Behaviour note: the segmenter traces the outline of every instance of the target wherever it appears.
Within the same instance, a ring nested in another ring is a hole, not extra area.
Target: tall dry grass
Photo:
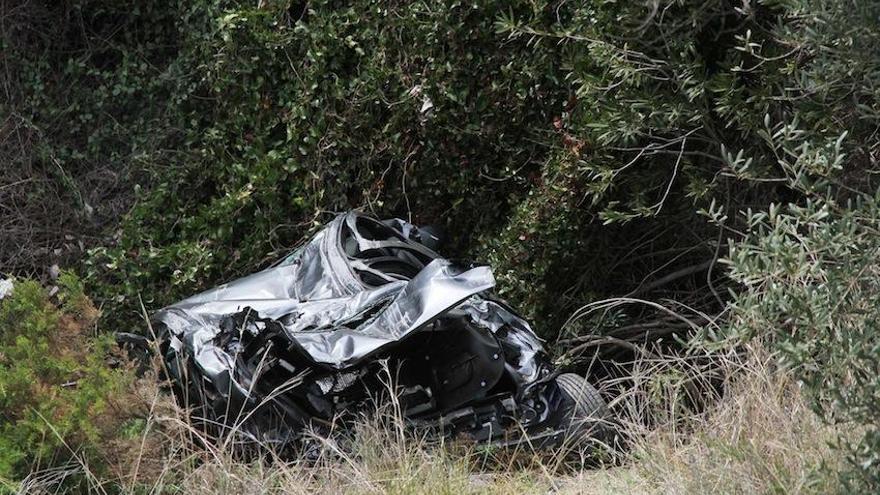
[[[776,358],[758,343],[734,353],[710,357],[652,359],[641,361],[631,377],[631,387],[618,406],[618,412],[623,415],[624,429],[631,441],[624,465],[617,468],[582,473],[569,482],[570,493],[759,494],[822,494],[835,492],[838,488],[834,473],[843,460],[830,446],[843,431],[825,424],[809,407],[790,371],[778,367]]]
[[[611,455],[579,459],[569,451],[533,452],[525,448],[517,452],[497,452],[462,441],[438,439],[412,433],[404,425],[398,404],[392,401],[358,422],[347,442],[310,432],[311,460],[282,459],[267,448],[261,458],[243,461],[225,439],[216,439],[199,448],[194,440],[203,434],[154,382],[140,380],[140,396],[147,405],[146,426],[138,437],[117,448],[116,459],[104,459],[112,468],[104,478],[89,474],[91,493],[155,494],[164,493],[211,494],[386,493],[390,494],[603,493],[664,493],[675,494],[730,493],[829,493],[837,487],[822,465],[832,468],[840,461],[828,445],[840,432],[824,425],[807,406],[797,384],[786,371],[777,367],[773,356],[758,346],[722,356],[647,358],[635,364],[629,377],[607,385],[625,390],[611,405],[618,415],[624,440]],[[60,479],[76,473],[92,473],[86,459],[79,455],[79,464],[33,474],[21,487],[20,493],[54,493]]]

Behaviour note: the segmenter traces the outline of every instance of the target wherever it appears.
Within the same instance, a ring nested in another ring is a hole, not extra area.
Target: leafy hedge
[[[166,112],[185,124],[181,157],[154,179],[124,224],[118,245],[93,255],[98,280],[111,280],[110,291],[132,297],[141,290],[150,305],[166,303],[195,289],[264,264],[302,238],[315,225],[331,218],[325,213],[363,206],[384,215],[417,213],[416,220],[449,226],[452,245],[461,248],[475,241],[478,233],[495,230],[510,206],[509,196],[527,191],[527,174],[536,170],[549,145],[551,109],[564,103],[568,93],[555,82],[558,57],[550,53],[533,58],[530,46],[515,43],[498,50],[492,22],[499,7],[490,3],[487,9],[461,4],[436,9],[422,3],[392,8],[370,2],[349,6],[311,1],[306,9],[281,3],[262,9],[234,7],[223,2],[198,2],[180,11],[178,52],[161,74],[174,88]],[[521,173],[506,181],[493,180],[510,176],[513,169]]]
[[[799,206],[772,206],[768,212],[754,213],[748,218],[756,232],[732,251],[733,277],[745,286],[735,301],[735,315],[730,328],[731,337],[746,339],[772,334],[787,364],[796,369],[821,416],[854,428],[854,434],[840,446],[854,470],[843,478],[852,493],[869,493],[880,485],[880,366],[880,308],[877,304],[880,280],[880,238],[877,234],[880,226],[880,196],[862,198],[845,206],[825,197]]]

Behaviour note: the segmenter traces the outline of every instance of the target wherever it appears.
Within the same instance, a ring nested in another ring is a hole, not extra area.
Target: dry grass
[[[572,493],[650,493],[683,494],[722,493],[749,494],[781,493],[788,494],[829,493],[834,491],[835,481],[830,474],[842,460],[829,446],[841,432],[824,424],[809,408],[797,384],[788,371],[779,369],[773,357],[759,346],[747,348],[740,356],[725,356],[695,366],[682,359],[646,362],[625,406],[638,414],[639,421],[630,421],[626,428],[634,438],[625,467],[606,471],[585,472],[571,482],[577,487]],[[710,403],[703,413],[687,413],[687,404],[695,399]],[[712,392],[720,385],[707,380],[706,368],[717,370],[712,375],[720,375],[722,393]],[[657,400],[643,400],[659,393],[664,405],[650,412],[644,409],[658,406]],[[658,421],[649,427],[644,421],[645,416]],[[693,397],[696,391],[703,390],[704,398]],[[822,471],[823,462],[830,470]]]
[[[311,436],[320,453],[315,461],[283,461],[268,453],[265,458],[244,462],[223,447],[195,448],[190,441],[198,432],[155,386],[152,397],[143,397],[149,403],[146,429],[114,463],[111,480],[92,479],[92,491],[97,493],[119,491],[126,494],[167,493],[205,494],[360,493],[414,494],[507,493],[756,493],[827,493],[834,488],[818,468],[824,461],[833,467],[837,458],[827,445],[839,433],[822,424],[806,405],[796,384],[785,371],[775,368],[773,358],[760,348],[753,348],[738,357],[691,360],[680,358],[655,359],[639,363],[627,382],[627,391],[613,405],[622,419],[628,446],[615,465],[571,468],[562,452],[536,454],[527,452],[499,455],[477,447],[415,436],[404,429],[395,404],[390,404],[380,413],[357,424],[353,442],[343,448],[333,440],[316,435]],[[45,472],[34,475],[23,492],[51,492],[58,477]],[[690,412],[697,401],[713,401],[699,413]]]

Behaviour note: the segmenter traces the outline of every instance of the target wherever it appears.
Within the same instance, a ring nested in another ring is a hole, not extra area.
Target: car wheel
[[[567,430],[566,441],[570,446],[581,446],[591,439],[607,442],[612,439],[614,431],[611,421],[612,415],[607,405],[598,392],[585,378],[573,373],[563,373],[556,378],[556,382],[562,394],[564,401],[565,413],[563,417],[564,425]]]

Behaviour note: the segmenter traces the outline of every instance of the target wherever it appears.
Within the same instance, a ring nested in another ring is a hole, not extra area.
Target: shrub
[[[77,456],[80,461],[101,450],[127,419],[137,411],[137,404],[121,405],[121,399],[133,381],[125,368],[113,369],[106,362],[116,344],[107,337],[94,337],[93,332],[98,312],[82,292],[80,282],[70,274],[60,276],[57,303],[51,302],[46,289],[33,280],[16,280],[12,294],[0,300],[0,430],[0,480],[11,489],[13,481],[22,479],[33,470],[61,465]]]
[[[731,251],[732,277],[745,286],[734,302],[734,317],[731,323],[731,338],[746,339],[771,333],[777,341],[785,361],[803,381],[817,411],[822,417],[845,426],[850,432],[861,432],[856,440],[843,442],[850,468],[843,475],[851,491],[867,493],[880,487],[880,385],[880,329],[877,322],[880,318],[877,296],[880,292],[880,237],[876,234],[880,223],[879,197],[864,197],[845,205],[819,200],[804,205],[772,206],[768,213],[752,213],[748,222],[755,227],[754,234]]]
[[[742,5],[724,0],[676,2],[660,10],[639,2],[500,2],[382,5],[366,0],[340,5],[336,2],[234,1],[156,2],[132,8],[104,0],[82,0],[58,4],[38,3],[15,13],[31,30],[13,28],[4,33],[15,62],[11,84],[16,97],[6,104],[38,146],[24,156],[31,169],[61,176],[34,184],[65,183],[91,229],[105,227],[106,238],[66,234],[94,249],[88,259],[88,281],[113,325],[132,325],[139,317],[138,294],[150,309],[266,264],[303,238],[331,212],[357,207],[446,227],[450,255],[472,254],[495,263],[502,291],[552,338],[565,317],[584,300],[647,288],[657,297],[689,291],[691,304],[712,312],[721,309],[700,270],[657,286],[664,273],[701,266],[717,252],[717,230],[695,212],[713,204],[764,207],[771,198],[797,200],[802,193],[787,184],[784,157],[771,141],[779,129],[798,121],[799,140],[820,147],[850,130],[844,145],[856,169],[870,165],[876,79],[876,7],[864,2],[853,8],[809,0]],[[832,178],[870,188],[869,179],[831,167],[809,171],[817,191]],[[86,178],[112,175],[118,179],[113,187],[97,187]],[[33,191],[14,197],[27,203],[47,195]],[[742,230],[741,219],[730,215],[724,228]],[[5,192],[31,187],[16,176]],[[62,235],[52,245],[77,246]],[[130,211],[117,227],[119,211]]]
[[[493,230],[508,209],[508,195],[525,190],[524,170],[534,170],[545,150],[552,108],[566,101],[566,89],[555,84],[557,59],[552,52],[535,56],[526,44],[498,45],[492,22],[507,6],[497,1],[471,6],[453,3],[437,9],[421,3],[385,7],[368,1],[340,7],[335,2],[273,3],[254,9],[254,4],[200,1],[177,9],[178,52],[166,62],[172,96],[165,104],[168,112],[186,124],[181,156],[151,181],[120,230],[118,242],[95,251],[91,258],[93,278],[100,297],[125,299],[119,308],[133,316],[137,292],[141,291],[148,306],[166,304],[196,289],[264,265],[329,218],[325,213],[363,206],[385,215],[417,213],[414,220],[447,226],[452,250],[468,245],[480,231]],[[500,182],[487,179],[507,176],[520,171],[512,180]]]

